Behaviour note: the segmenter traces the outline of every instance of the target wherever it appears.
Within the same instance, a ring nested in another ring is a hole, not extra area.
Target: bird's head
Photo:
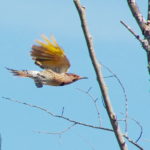
[[[64,81],[63,79],[63,81],[60,85],[60,86],[64,86],[65,85],[70,84],[81,79],[87,79],[87,77],[82,77],[75,74],[69,73],[65,73],[65,77],[66,76]]]
[[[78,81],[78,80],[83,79],[89,79],[87,77],[83,77],[75,74],[69,73],[66,74],[69,76],[69,77],[72,83],[73,82]]]

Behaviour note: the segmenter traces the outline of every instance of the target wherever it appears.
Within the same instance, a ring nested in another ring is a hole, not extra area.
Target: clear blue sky
[[[85,90],[92,86],[91,94],[98,99],[98,105],[101,113],[102,121],[104,127],[110,127],[108,120],[107,115],[103,106],[101,97],[96,80],[95,74],[92,67],[84,38],[81,28],[79,17],[72,1],[48,0],[39,1],[35,0],[24,0],[20,1],[16,0],[6,0],[1,2],[0,9],[0,70],[1,74],[0,78],[1,84],[0,96],[3,96],[44,107],[53,112],[60,114],[63,106],[65,109],[64,115],[78,121],[98,125],[98,121],[96,111],[94,105],[88,96],[78,91],[77,88]],[[148,115],[150,112],[150,87],[149,76],[147,70],[147,63],[145,53],[136,39],[121,25],[119,21],[123,20],[132,27],[140,34],[140,32],[130,12],[126,2],[117,0],[112,2],[110,1],[89,1],[81,0],[87,10],[87,16],[90,30],[93,37],[97,58],[114,71],[124,84],[128,98],[129,115],[139,121],[142,125],[144,129],[143,136],[140,143],[145,149],[149,149],[150,143],[145,142],[144,139],[150,139],[150,123]],[[68,149],[73,150],[81,150],[83,149],[90,150],[94,147],[94,150],[103,149],[112,149],[119,150],[116,140],[113,134],[105,131],[91,129],[86,127],[76,126],[61,136],[53,135],[38,134],[32,131],[44,131],[53,132],[60,131],[71,125],[71,124],[60,119],[53,118],[47,114],[39,110],[15,103],[4,100],[0,97],[0,131],[2,138],[2,150],[64,150]],[[4,67],[9,67],[15,69],[19,69],[40,70],[31,59],[30,54],[31,47],[35,42],[36,39],[40,39],[40,34],[45,34],[49,37],[52,33],[56,38],[58,42],[65,51],[72,65],[69,71],[70,72],[89,77],[89,79],[76,82],[76,83],[62,87],[55,87],[45,86],[41,89],[36,88],[32,80],[13,77]],[[116,80],[111,78],[106,80],[109,90],[112,103],[119,119],[121,118],[120,112],[124,112],[124,99],[122,90]],[[129,135],[135,140],[139,134],[139,128],[133,121],[129,121]],[[143,12],[146,16],[147,2],[143,1],[139,3]],[[104,75],[110,75],[104,68]],[[130,149],[134,147],[130,146]]]

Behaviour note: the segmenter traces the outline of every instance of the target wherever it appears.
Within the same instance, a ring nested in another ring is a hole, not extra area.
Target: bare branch
[[[98,61],[96,57],[92,40],[92,38],[88,29],[87,21],[86,20],[85,7],[81,6],[80,1],[78,0],[74,0],[75,5],[79,14],[82,26],[82,30],[83,30],[86,41],[90,56],[92,63],[96,73],[97,79],[100,89],[101,90],[105,105],[106,105],[106,109],[112,126],[117,139],[119,145],[121,150],[126,150],[128,149],[123,136],[117,121],[116,116],[113,110],[110,100],[106,85],[104,81],[101,69],[101,66]]]
[[[133,121],[137,124],[140,129],[140,133],[138,137],[135,141],[136,144],[141,138],[143,134],[143,127],[140,123],[140,122],[133,118],[129,116],[128,115],[128,119],[132,120]],[[122,120],[117,120],[120,121],[127,121],[124,119],[120,119]],[[120,114],[125,115],[123,113]],[[127,135],[126,134],[126,136],[127,136]]]
[[[113,75],[109,77],[115,77],[122,89],[124,95],[125,101],[125,132],[127,135],[128,129],[128,100],[125,88],[123,84],[117,75],[109,68],[105,65],[101,63],[103,67],[107,69],[107,71],[108,71]]]
[[[143,40],[141,39],[139,35],[136,34],[133,30],[134,29],[132,29],[126,24],[122,21],[120,21],[122,25],[123,24],[134,36],[135,38],[136,36],[136,38],[142,45],[142,46],[146,52],[147,53],[148,67],[147,67],[150,75],[150,46],[149,41],[148,39],[147,41],[146,37],[148,37],[149,40],[149,38],[150,37],[146,35],[149,35],[150,34],[149,30],[148,26],[149,28],[148,24],[147,26],[145,26],[144,30],[146,31],[144,36],[145,36],[145,39]]]
[[[55,114],[51,112],[46,109],[36,105],[31,104],[24,102],[23,102],[9,98],[5,97],[2,97],[3,99],[14,102],[25,105],[29,107],[35,108],[41,110],[45,112],[53,117],[58,118],[60,118],[69,122],[74,123],[74,124],[88,127],[96,129],[101,129],[102,130],[109,131],[113,132],[113,130],[108,128],[101,127],[88,124],[76,121],[69,118],[65,117],[64,116]]]
[[[144,30],[146,21],[145,20],[140,11],[136,2],[136,0],[127,0],[129,6],[132,13],[132,14],[137,22],[139,26],[141,29],[142,32]]]
[[[131,27],[127,25],[127,24],[122,21],[120,21],[121,24],[126,28],[127,28],[128,31],[132,33],[135,38],[142,44],[143,44],[143,40],[141,39],[139,35],[134,32],[132,28],[131,30]]]
[[[129,136],[124,135],[124,136],[128,141],[141,150],[144,150],[141,146],[128,137]]]
[[[150,0],[148,0],[148,13],[147,17],[148,19],[146,22],[142,15],[140,11],[139,10],[137,3],[136,5],[136,0],[127,0],[129,6],[132,13],[132,14],[136,20],[140,28],[142,33],[144,36],[144,40],[140,41],[142,40],[138,39],[138,36],[136,37],[137,36],[133,34],[135,33],[132,33],[132,29],[131,31],[128,29],[136,38],[141,42],[144,49],[146,50],[147,54],[148,68],[147,66],[148,70],[148,71],[150,75],[150,19],[149,21],[150,17]],[[127,29],[127,26],[126,27]]]
[[[74,122],[72,125],[61,131],[55,132],[41,131],[33,131],[40,134],[51,134],[60,135],[65,133],[70,130],[70,129],[76,125]]]
[[[64,106],[62,109],[61,116],[63,116],[64,112]]]
[[[85,91],[81,89],[78,88],[76,89],[88,95],[94,104],[95,107],[97,112],[98,117],[99,121],[101,127],[102,126],[102,122],[99,110],[97,104],[97,99],[93,99],[95,98],[88,92],[92,89],[90,88],[89,87],[88,91]]]
[[[139,127],[140,128],[140,132],[139,136],[136,140],[135,143],[136,143],[141,139],[143,132],[143,128],[139,121],[136,120],[136,119],[129,117],[129,119],[133,120]]]

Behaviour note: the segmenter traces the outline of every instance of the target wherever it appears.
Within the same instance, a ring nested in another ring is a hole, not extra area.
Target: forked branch
[[[136,32],[131,32],[134,30],[130,30],[129,26],[128,26],[122,22],[121,23],[136,37],[140,42],[145,50],[147,54],[148,67],[149,75],[150,73],[150,0],[148,0],[148,7],[147,20],[145,20],[139,9],[138,4],[137,6],[136,0],[127,0],[128,5],[132,13],[132,14],[141,30],[142,33],[144,37],[142,41],[138,36],[135,35],[137,34],[133,34]]]
[[[45,108],[35,105],[24,102],[23,102],[16,100],[6,97],[2,97],[3,99],[17,103],[25,105],[29,107],[35,108],[47,113],[48,114],[53,117],[62,119],[69,122],[74,124],[75,125],[79,125],[92,128],[95,129],[101,129],[107,131],[113,132],[113,130],[108,128],[97,126],[96,126],[89,124],[77,121],[64,116],[61,114],[62,115],[58,115],[50,111]]]
[[[142,31],[143,31],[143,30],[145,26],[145,24],[146,22],[141,13],[135,0],[127,0],[129,7],[132,13],[132,14],[136,20],[138,24]]]

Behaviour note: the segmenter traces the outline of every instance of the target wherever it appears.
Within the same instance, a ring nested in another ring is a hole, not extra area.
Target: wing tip
[[[50,41],[43,33],[42,37],[44,40],[44,42],[36,42],[40,45],[32,45],[32,49],[30,53],[30,54],[36,65],[43,69],[51,69],[55,71],[55,68],[59,68],[60,69],[56,72],[62,73],[63,72],[67,72],[68,68],[70,67],[70,63],[68,59],[65,54],[64,50],[57,44],[57,40],[56,42],[54,35],[53,37],[52,35]]]

